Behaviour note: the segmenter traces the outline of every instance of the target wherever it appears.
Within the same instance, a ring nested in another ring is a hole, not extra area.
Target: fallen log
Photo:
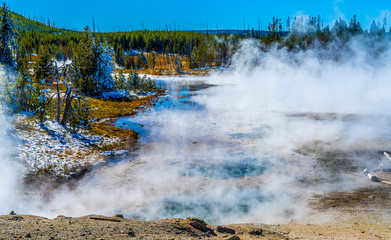
[[[390,153],[384,152],[384,154],[391,162],[391,156],[388,154]]]
[[[373,182],[380,182],[386,184],[391,185],[391,182],[387,181],[384,180],[375,175],[373,172],[366,168],[365,170],[364,168],[364,174]]]
[[[95,220],[110,221],[117,222],[121,222],[121,221],[120,219],[116,219],[105,217],[94,216],[90,216],[89,218]]]

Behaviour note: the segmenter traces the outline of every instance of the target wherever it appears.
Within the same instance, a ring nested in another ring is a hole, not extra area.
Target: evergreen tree
[[[81,126],[87,126],[90,115],[90,106],[88,102],[83,98],[82,98],[77,97],[74,101],[72,101],[69,118],[68,120],[71,132],[76,133],[78,132]]]
[[[103,92],[110,91],[116,87],[111,76],[113,69],[113,51],[106,45],[97,41],[92,35],[90,30],[87,26],[84,30],[84,36],[75,50],[74,56],[72,60],[74,66],[73,68],[72,81],[75,87],[85,94],[93,96],[100,96]]]
[[[137,90],[139,87],[139,77],[136,71],[132,68],[128,77],[126,80],[126,84],[130,90],[137,91]]]
[[[362,30],[360,22],[357,20],[357,16],[355,15],[354,15],[349,24],[349,26],[348,30],[352,35],[356,35],[362,33],[363,30]]]
[[[132,56],[126,56],[125,61],[125,68],[128,69],[135,68],[134,57]]]
[[[0,12],[0,63],[2,63],[12,67],[15,67],[15,61],[12,55],[12,51],[17,49],[16,48],[16,44],[14,44],[14,40],[15,36],[13,28],[13,24],[11,16],[9,11],[4,2],[2,9],[1,7]]]
[[[338,38],[343,39],[346,37],[347,29],[348,29],[346,21],[341,18],[340,19],[336,21],[333,27],[332,31]]]
[[[288,16],[286,26],[286,31],[290,32],[291,30],[291,21],[290,16]]]
[[[387,12],[384,16],[383,21],[383,25],[382,30],[384,34],[386,32],[387,22]]]
[[[372,35],[378,35],[380,33],[380,29],[379,29],[378,25],[375,20],[373,20],[370,26],[369,30],[369,34]]]
[[[255,38],[255,32],[253,28],[251,29],[250,38]]]
[[[154,69],[155,67],[156,61],[156,57],[155,52],[152,52],[152,53],[148,55],[148,60],[147,58],[148,64],[148,68]]]
[[[16,79],[15,86],[13,93],[15,95],[10,97],[15,99],[11,99],[12,103],[14,106],[14,110],[18,111],[31,110],[30,102],[31,103],[32,102],[30,98],[31,98],[31,94],[32,82],[27,64],[27,60],[25,56],[21,50],[21,54],[18,59],[19,60],[17,65],[18,67],[18,73],[19,73]]]
[[[121,68],[119,72],[115,74],[114,79],[115,84],[117,89],[122,90],[123,90],[127,91],[128,89],[128,88],[125,77],[123,73],[123,71]]]
[[[54,69],[51,60],[51,56],[48,50],[44,48],[38,56],[33,68],[34,70],[34,79],[37,83],[44,79],[49,83],[48,78],[52,75]]]
[[[317,20],[316,26],[316,30],[318,34],[321,32],[321,19],[320,15],[318,15]]]
[[[191,69],[198,68],[200,63],[198,60],[198,52],[199,52],[197,48],[194,48],[190,55],[189,60],[189,68]]]
[[[136,65],[138,69],[143,69],[148,66],[148,61],[144,54],[143,53],[139,53],[136,60]]]
[[[117,48],[116,52],[115,53],[115,59],[116,63],[120,66],[124,66],[125,65],[125,61],[124,50],[123,48]]]

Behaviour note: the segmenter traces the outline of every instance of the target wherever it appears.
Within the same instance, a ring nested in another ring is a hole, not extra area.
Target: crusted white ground
[[[36,173],[42,171],[58,176],[69,177],[88,166],[104,163],[108,159],[94,146],[101,146],[114,143],[120,139],[113,137],[111,138],[91,135],[88,131],[82,129],[77,133],[72,133],[55,121],[47,121],[42,125],[24,115],[16,115],[14,121],[17,126],[13,135],[16,139],[16,144],[14,148],[14,154],[19,158],[20,162],[27,173]]]

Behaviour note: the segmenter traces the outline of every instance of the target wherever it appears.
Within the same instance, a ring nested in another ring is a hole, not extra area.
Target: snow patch
[[[28,120],[26,116],[20,114],[15,117],[15,121],[23,124],[23,128],[17,128],[14,136],[17,140],[17,145],[14,150],[19,159],[22,163],[25,172],[30,173],[36,173],[42,171],[58,176],[69,177],[87,167],[93,165],[107,161],[101,154],[99,150],[94,150],[92,146],[100,146],[110,144],[119,141],[119,139],[91,135],[87,130],[81,129],[79,133],[72,133],[62,125],[54,121],[47,121],[43,124],[39,124],[34,121]]]

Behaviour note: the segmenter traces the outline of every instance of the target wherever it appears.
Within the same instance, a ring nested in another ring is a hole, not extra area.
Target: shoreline
[[[14,130],[13,137],[17,139],[15,152],[18,156],[20,162],[24,169],[25,174],[24,181],[26,185],[35,184],[44,179],[52,182],[59,183],[82,178],[85,174],[93,169],[101,167],[113,161],[119,161],[130,154],[137,146],[139,135],[131,129],[124,129],[120,127],[116,127],[114,123],[119,118],[133,115],[145,108],[152,107],[159,98],[166,93],[162,90],[153,95],[127,101],[90,98],[94,105],[103,107],[96,107],[92,112],[93,116],[97,116],[85,127],[80,128],[77,133],[72,133],[57,122],[53,121],[47,121],[42,125],[38,123],[34,117],[19,114],[14,117],[13,122]]]

